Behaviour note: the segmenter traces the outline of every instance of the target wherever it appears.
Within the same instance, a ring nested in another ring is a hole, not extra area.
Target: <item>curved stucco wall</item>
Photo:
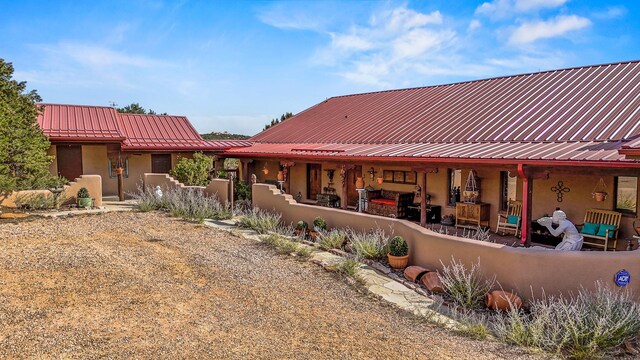
[[[167,174],[145,173],[143,176],[143,187],[150,187],[154,188],[158,186],[165,190],[177,188],[198,188],[203,189],[206,194],[210,196],[216,196],[223,205],[227,204],[229,197],[229,180],[223,179],[213,179],[206,187],[194,186],[188,186],[179,182],[169,175]]]
[[[404,237],[408,242],[410,250],[410,263],[435,270],[450,262],[452,257],[463,262],[468,266],[480,259],[481,267],[486,277],[495,274],[501,286],[506,290],[514,290],[526,299],[541,296],[543,289],[546,294],[558,294],[577,290],[582,286],[586,288],[593,288],[596,280],[614,286],[613,277],[620,269],[626,269],[632,275],[629,287],[638,298],[640,287],[640,251],[604,252],[593,251],[569,252],[561,252],[553,250],[529,248],[514,248],[504,245],[466,239],[437,233],[407,221],[354,212],[297,203],[289,194],[281,194],[274,185],[260,184],[253,184],[253,205],[262,209],[271,210],[281,213],[285,222],[292,223],[302,220],[311,223],[316,216],[324,217],[330,227],[348,227],[358,230],[368,230],[377,226],[385,230]]]

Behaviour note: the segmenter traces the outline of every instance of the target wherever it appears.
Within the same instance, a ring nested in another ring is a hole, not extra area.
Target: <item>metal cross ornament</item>
[[[558,181],[557,185],[553,187],[551,187],[551,191],[555,192],[557,197],[557,202],[562,202],[564,193],[566,193],[570,192],[570,188],[565,186],[562,181]]]

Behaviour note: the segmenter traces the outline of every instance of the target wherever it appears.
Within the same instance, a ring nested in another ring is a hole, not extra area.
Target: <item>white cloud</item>
[[[384,14],[380,17],[373,17],[371,23],[372,26],[376,26],[380,23],[384,24],[389,31],[397,31],[408,30],[421,27],[432,24],[442,24],[442,15],[438,10],[428,14],[420,13],[404,7],[393,9],[390,14]]]
[[[424,55],[428,51],[438,46],[453,40],[455,36],[454,31],[432,31],[424,29],[415,29],[395,39],[392,44],[394,59],[402,59],[413,58]]]
[[[622,17],[626,15],[628,11],[624,6],[611,6],[602,11],[595,12],[592,16],[597,19],[608,20],[614,19]]]
[[[332,34],[332,46],[338,49],[342,49],[348,51],[354,50],[357,51],[362,51],[372,49],[374,46],[369,40],[361,36],[357,35],[347,34],[343,35],[339,34]]]
[[[476,19],[472,19],[469,23],[467,30],[468,32],[472,32],[482,27],[482,23],[478,20]]]
[[[566,16],[562,15],[546,21],[538,21],[526,22],[522,24],[513,32],[509,38],[509,43],[515,45],[519,45],[531,43],[541,39],[558,37],[570,32],[582,29],[592,25],[589,19],[575,15],[570,15]]]
[[[490,2],[485,2],[476,8],[475,14],[480,15],[485,15],[495,19],[501,19],[506,18],[518,13],[524,13],[547,8],[556,8],[565,4],[569,0],[494,0]]]
[[[129,54],[101,46],[67,42],[63,42],[55,45],[46,45],[39,48],[51,56],[70,59],[82,65],[97,68],[102,68],[112,66],[149,67],[154,67],[168,65],[163,61],[157,60],[142,56]]]

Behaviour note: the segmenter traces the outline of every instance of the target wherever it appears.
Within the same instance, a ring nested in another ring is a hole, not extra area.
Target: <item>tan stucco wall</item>
[[[555,250],[518,248],[438,234],[408,221],[296,203],[291,195],[279,193],[275,186],[263,184],[253,184],[253,206],[281,213],[285,222],[292,223],[302,219],[310,223],[317,216],[323,217],[330,227],[339,228],[349,227],[360,230],[368,230],[377,226],[385,230],[392,229],[395,235],[403,236],[409,244],[411,264],[423,266],[429,269],[442,269],[441,262],[448,264],[452,257],[462,261],[468,266],[480,259],[482,270],[486,276],[496,275],[501,286],[507,290],[514,290],[526,299],[541,296],[543,288],[547,295],[576,290],[582,286],[593,289],[595,281],[601,281],[605,284],[613,286],[613,277],[618,270],[625,269],[631,273],[632,280],[629,286],[640,299],[640,281],[636,280],[640,273],[640,251],[622,252],[560,252]]]
[[[94,206],[102,206],[102,183],[100,175],[81,175],[81,177],[65,186],[62,198],[66,199],[65,204],[73,203],[76,202],[76,195],[79,189],[83,187],[87,188],[91,197],[94,199]],[[47,194],[54,195],[48,190],[27,190],[23,191],[13,192],[5,196],[0,197],[0,205],[7,207],[16,207],[15,200],[17,196],[29,194]]]
[[[229,181],[225,179],[213,179],[206,187],[196,186],[187,186],[179,182],[167,174],[161,174],[147,173],[143,174],[144,188],[154,188],[159,185],[164,192],[170,189],[183,188],[198,188],[203,190],[209,196],[215,196],[224,205],[228,204],[229,194]]]
[[[53,156],[53,160],[49,166],[49,170],[50,174],[55,175],[57,176],[58,174],[56,157],[57,155],[57,149],[55,145],[51,145],[47,151],[47,154]]]

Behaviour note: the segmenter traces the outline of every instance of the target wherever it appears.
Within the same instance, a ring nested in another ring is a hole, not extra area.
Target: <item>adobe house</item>
[[[51,142],[49,153],[56,156],[50,167],[50,172],[72,180],[82,175],[98,175],[102,176],[103,196],[117,195],[117,168],[122,166],[124,178],[123,184],[125,193],[135,192],[145,173],[168,173],[176,164],[180,157],[190,157],[198,151],[213,155],[233,146],[243,146],[249,143],[241,141],[208,141],[203,139],[184,116],[149,115],[128,114],[118,113],[113,107],[77,105],[41,104],[45,107],[38,117],[38,123]]]
[[[563,69],[449,84],[332,97],[254,136],[252,146],[226,150],[222,156],[241,158],[244,174],[255,173],[259,182],[275,182],[278,171],[283,170],[283,189],[304,203],[326,205],[337,199],[341,208],[354,207],[358,201],[356,178],[362,177],[366,188],[411,193],[413,210],[418,208],[420,224],[427,227],[425,209],[437,206],[442,215],[460,215],[460,211],[483,212],[465,216],[495,230],[499,211],[505,211],[511,199],[522,204],[521,238],[526,244],[531,241],[534,220],[561,207],[575,224],[582,223],[588,208],[616,211],[622,214],[617,249],[624,249],[634,232],[632,225],[638,210],[638,177],[640,173],[640,61],[625,62]],[[465,211],[464,197],[471,194],[478,205]],[[465,193],[471,182],[476,188]],[[602,192],[607,192],[606,198],[595,195]]]

